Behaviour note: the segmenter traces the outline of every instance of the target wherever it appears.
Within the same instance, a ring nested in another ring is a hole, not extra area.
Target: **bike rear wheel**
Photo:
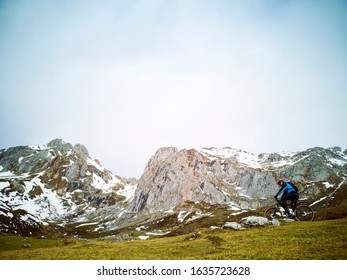
[[[282,213],[277,208],[274,207],[267,209],[265,212],[264,216],[269,220],[277,219],[282,218]]]
[[[299,221],[312,221],[314,218],[314,212],[312,208],[306,205],[298,205],[295,211],[295,218]]]

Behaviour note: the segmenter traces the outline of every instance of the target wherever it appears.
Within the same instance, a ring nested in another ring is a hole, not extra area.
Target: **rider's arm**
[[[274,197],[277,201],[277,198],[283,191],[285,187],[284,185],[282,188],[281,186],[281,188],[278,192]]]

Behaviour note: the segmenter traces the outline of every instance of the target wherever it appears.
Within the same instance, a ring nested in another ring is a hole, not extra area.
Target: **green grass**
[[[194,233],[172,237],[168,237],[146,240],[131,241],[119,243],[111,241],[82,241],[66,242],[66,240],[49,240],[0,235],[0,259],[33,259],[37,260],[50,259],[66,259],[70,260],[81,259],[102,259],[111,260],[115,259],[128,260],[136,259],[149,260],[155,259],[168,260],[175,260],[190,259],[197,260],[208,259],[212,260],[227,259],[249,259],[253,260],[260,259],[282,259],[289,260],[320,259],[324,260],[331,259],[347,259],[347,218],[342,219],[307,222],[301,222],[283,223],[280,227],[271,226],[252,228],[245,231],[226,230],[215,230],[201,229]],[[28,248],[23,248],[23,243],[32,245]]]

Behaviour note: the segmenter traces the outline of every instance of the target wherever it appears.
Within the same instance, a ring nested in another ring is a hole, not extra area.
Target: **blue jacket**
[[[277,197],[283,193],[283,196],[288,194],[292,192],[296,193],[295,189],[288,183],[284,182],[281,188],[278,192],[275,197]]]

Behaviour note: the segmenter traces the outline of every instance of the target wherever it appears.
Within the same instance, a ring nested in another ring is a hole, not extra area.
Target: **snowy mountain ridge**
[[[224,204],[234,208],[245,209],[255,209],[271,203],[274,195],[278,191],[277,180],[282,179],[293,181],[301,185],[301,198],[313,198],[320,195],[327,184],[336,186],[345,181],[347,157],[346,152],[339,148],[313,148],[302,152],[281,154],[262,154],[256,155],[230,148],[211,148],[180,150],[170,147],[160,149],[150,160],[139,182],[134,201],[133,209],[137,211],[148,208],[148,211],[156,211],[162,209],[168,210],[186,201],[203,201],[210,204]]]
[[[329,205],[346,181],[347,175],[347,150],[336,147],[326,149],[317,147],[300,152],[286,153],[253,154],[229,147],[223,148],[179,149],[172,147],[160,148],[149,161],[140,180],[122,178],[113,174],[102,166],[98,160],[91,158],[87,149],[81,144],[72,145],[58,138],[45,145],[15,147],[0,151],[0,232],[22,234],[57,232],[81,236],[102,236],[118,234],[124,230],[129,231],[133,226],[134,236],[143,239],[172,232],[190,223],[213,218],[221,208],[225,219],[272,204],[274,194],[278,191],[277,179],[293,180],[300,188],[300,197],[318,209]]]
[[[2,231],[6,231],[6,224],[11,223],[11,219],[15,219],[15,212],[19,220],[31,224],[41,224],[46,225],[53,222],[76,221],[93,212],[97,209],[116,204],[116,201],[125,203],[133,198],[137,180],[128,180],[114,175],[103,167],[98,161],[91,158],[86,148],[78,143],[74,146],[57,138],[46,145],[15,147],[0,151],[0,216],[4,218]],[[83,212],[83,217],[78,214]]]
[[[310,156],[309,151],[320,150],[323,149],[318,147],[307,150],[305,155],[303,152],[290,152],[268,153],[255,154],[251,153],[238,149],[228,147],[222,148],[204,148],[198,149],[199,152],[207,156],[212,160],[218,157],[225,159],[233,157],[237,159],[238,162],[243,164],[246,166],[256,168],[277,167],[288,165],[294,165],[298,161],[304,160],[306,158]],[[347,156],[345,149],[344,153],[340,147],[331,147],[323,150],[330,151],[335,154],[332,158],[326,157],[326,159],[332,164],[342,165],[346,164]]]

